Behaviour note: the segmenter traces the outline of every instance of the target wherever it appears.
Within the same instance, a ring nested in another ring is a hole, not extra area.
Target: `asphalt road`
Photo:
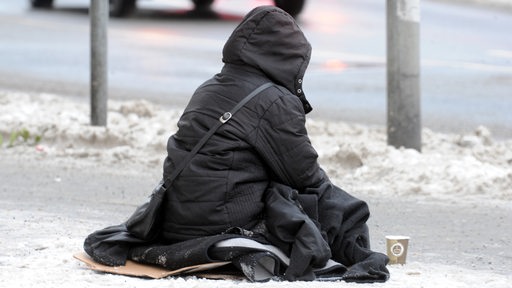
[[[408,258],[410,262],[431,263],[459,266],[465,268],[479,270],[488,270],[509,276],[512,265],[512,243],[509,238],[512,227],[512,207],[482,203],[446,203],[435,199],[423,200],[414,197],[392,199],[385,197],[366,198],[357,196],[369,202],[372,215],[369,222],[373,250],[385,252],[384,236],[390,234],[401,234],[411,236]],[[51,159],[23,158],[5,155],[0,162],[0,210],[12,210],[23,205],[23,209],[37,218],[45,213],[56,214],[55,222],[63,221],[81,223],[89,221],[93,223],[103,223],[104,227],[121,223],[132,213],[137,205],[143,203],[159,179],[160,167],[145,169],[136,171],[129,167],[121,167],[92,164],[87,165]],[[14,237],[15,232],[9,232],[8,223],[9,219],[3,219],[0,229],[6,231],[0,237]],[[0,242],[10,243],[22,240],[14,238],[0,238]],[[84,237],[87,235],[70,235],[70,237]],[[46,235],[50,231],[40,231]],[[36,236],[38,231],[32,231]]]
[[[422,115],[424,126],[436,130],[460,133],[472,131],[479,125],[486,125],[498,138],[511,138],[512,132],[512,39],[509,35],[512,24],[512,12],[454,5],[436,1],[421,1],[421,71]],[[118,99],[142,98],[168,105],[184,105],[195,88],[221,69],[221,50],[224,42],[243,15],[256,5],[271,2],[227,0],[215,1],[213,17],[201,18],[189,13],[190,0],[160,1],[142,1],[138,13],[127,19],[111,19],[109,26],[109,71],[110,97]],[[306,94],[315,108],[310,117],[383,125],[386,121],[386,47],[385,1],[361,0],[340,1],[328,0],[309,1],[298,21],[313,46],[313,57],[304,84]],[[55,9],[48,11],[34,11],[28,7],[28,1],[2,0],[0,10],[0,89],[56,93],[88,99],[89,91],[89,22],[86,0],[57,0]]]

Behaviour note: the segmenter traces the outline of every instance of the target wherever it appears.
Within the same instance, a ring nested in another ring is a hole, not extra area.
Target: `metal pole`
[[[107,122],[107,101],[108,97],[107,60],[107,30],[109,7],[109,1],[103,0],[91,0],[90,12],[91,26],[91,65],[90,69],[91,73],[91,81],[90,85],[91,95],[91,125],[98,126],[106,126]]]
[[[419,38],[420,16],[420,0],[387,0],[387,93],[388,103],[387,124],[388,144],[397,147],[411,148],[421,151],[420,74]]]

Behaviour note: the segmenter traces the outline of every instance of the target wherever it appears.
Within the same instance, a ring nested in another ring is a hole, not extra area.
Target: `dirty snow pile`
[[[307,124],[311,139],[319,154],[321,163],[335,183],[342,183],[345,188],[360,194],[387,196],[408,196],[449,201],[512,201],[512,141],[495,141],[486,127],[476,127],[474,132],[466,135],[452,135],[435,133],[427,129],[423,131],[423,153],[407,149],[397,149],[387,146],[384,128],[342,123],[316,121],[312,119]],[[98,168],[123,167],[122,171],[136,171],[159,168],[164,157],[167,138],[175,131],[181,110],[164,108],[142,100],[132,101],[109,101],[108,127],[93,127],[89,125],[89,103],[53,95],[0,92],[0,159],[7,157],[36,159],[62,163],[70,167],[99,163]],[[92,272],[70,257],[83,244],[83,236],[105,225],[93,219],[70,219],[42,211],[28,210],[14,203],[3,212],[7,213],[0,225],[0,234],[8,234],[0,238],[0,245],[9,249],[0,253],[0,282],[9,287],[172,287],[180,288],[205,287],[235,288],[252,287],[322,288],[337,287],[362,287],[367,285],[331,282],[286,282],[250,283],[246,281],[218,281],[186,277],[151,280]],[[412,262],[405,265],[389,266],[392,278],[384,284],[374,284],[369,287],[510,287],[512,276],[445,265]],[[47,234],[34,234],[34,231],[47,231]]]
[[[486,127],[475,127],[474,133],[463,135],[438,134],[424,128],[422,135],[423,145],[421,153],[411,149],[397,149],[386,145],[386,131],[381,127],[372,127],[340,122],[326,122],[309,119],[307,123],[311,139],[320,156],[320,161],[330,177],[347,189],[356,193],[384,195],[408,195],[458,201],[462,199],[483,200],[512,200],[512,140],[494,141],[491,133]],[[113,165],[117,163],[158,167],[166,154],[165,146],[167,138],[178,129],[176,125],[181,111],[176,109],[166,109],[143,100],[129,101],[110,101],[108,105],[108,127],[90,126],[89,105],[85,102],[76,102],[52,95],[35,95],[0,92],[0,133],[3,139],[1,154],[34,154],[40,157],[94,161]]]

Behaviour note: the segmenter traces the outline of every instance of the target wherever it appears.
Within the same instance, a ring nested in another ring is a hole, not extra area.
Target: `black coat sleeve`
[[[275,177],[274,181],[287,185],[299,191],[299,193],[315,195],[318,200],[318,220],[321,231],[332,250],[334,259],[350,265],[368,255],[352,255],[351,251],[356,251],[347,241],[352,242],[357,239],[364,248],[369,248],[368,232],[364,227],[369,215],[368,205],[363,201],[354,197],[332,183],[317,161],[318,155],[311,143],[305,125],[305,115],[301,104],[298,98],[291,95],[285,95],[277,100],[267,109],[265,114],[261,119],[253,138],[255,148],[259,153]]]
[[[317,185],[323,181],[322,176],[318,172],[320,168],[317,162],[318,156],[309,139],[305,125],[305,115],[303,111],[302,105],[297,97],[292,95],[284,95],[273,102],[271,106],[266,109],[266,112],[260,120],[251,138],[255,148],[262,157],[265,163],[270,169],[274,176],[276,181],[294,188],[301,192],[304,188]]]

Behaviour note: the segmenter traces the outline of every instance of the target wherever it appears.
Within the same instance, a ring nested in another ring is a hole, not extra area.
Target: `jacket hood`
[[[300,99],[307,114],[313,109],[306,98],[302,87],[304,74],[309,63],[311,54],[311,46],[293,18],[287,13],[281,9],[273,6],[260,6],[249,12],[235,29],[224,46],[223,53],[223,62],[227,64],[248,65],[260,70],[275,83],[285,87]]]

